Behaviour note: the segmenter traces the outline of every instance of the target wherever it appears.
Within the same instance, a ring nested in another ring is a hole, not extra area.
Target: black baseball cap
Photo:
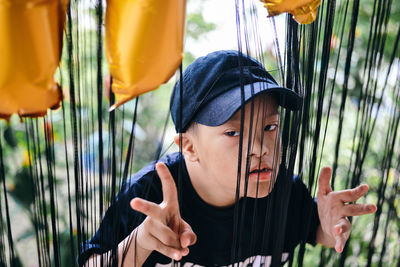
[[[242,104],[247,102],[261,93],[269,93],[273,94],[277,97],[279,105],[290,110],[298,110],[302,104],[302,99],[297,93],[290,89],[279,86],[269,72],[265,70],[261,63],[251,57],[236,51],[228,51],[224,50],[214,52],[199,58],[189,65],[183,74],[181,79],[176,82],[172,93],[170,105],[171,115],[177,132],[185,132],[192,122],[196,122],[208,126],[217,126],[221,125],[227,121],[241,108]],[[244,102],[242,102],[242,85],[244,93]],[[182,100],[179,92],[182,85]]]

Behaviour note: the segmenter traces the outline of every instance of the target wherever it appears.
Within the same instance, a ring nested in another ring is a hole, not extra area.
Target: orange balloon
[[[112,109],[146,92],[156,89],[163,83],[167,82],[172,76],[181,63],[183,56],[183,42],[186,0],[138,0],[134,1],[120,0],[107,0],[107,6],[105,28],[106,54],[109,64],[110,72],[113,79],[112,89],[116,97],[116,103]]]
[[[54,108],[58,106],[62,97],[62,91],[53,78],[61,57],[62,38],[65,20],[65,13],[68,2],[67,0],[0,0],[0,56],[1,60],[0,69],[0,117],[9,120],[10,116],[15,113],[21,116],[41,116],[46,114],[48,108]]]
[[[321,3],[321,0],[259,0],[264,3],[264,5],[267,9],[270,16],[274,16],[286,12],[292,14],[294,19],[298,22],[302,24],[306,24],[311,23],[316,19],[318,8]]]

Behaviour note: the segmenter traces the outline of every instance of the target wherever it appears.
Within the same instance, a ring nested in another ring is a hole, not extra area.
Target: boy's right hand
[[[188,255],[189,251],[188,246],[193,245],[197,238],[190,225],[183,220],[180,215],[176,186],[173,178],[167,167],[164,163],[156,163],[156,169],[162,183],[163,197],[163,202],[158,205],[152,202],[139,198],[132,199],[130,203],[131,208],[148,216],[136,229],[137,233],[137,245],[143,249],[148,251],[148,254],[155,250],[162,254],[175,260],[179,260],[184,256]]]

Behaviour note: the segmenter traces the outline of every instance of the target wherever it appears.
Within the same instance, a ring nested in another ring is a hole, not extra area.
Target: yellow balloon
[[[107,6],[105,23],[106,31],[105,35],[106,53],[113,82],[112,89],[116,97],[116,103],[112,108],[119,106],[143,93],[156,89],[162,84],[169,80],[181,63],[183,55],[183,42],[186,0],[107,0]]]
[[[264,3],[264,5],[267,9],[270,16],[274,16],[286,12],[292,14],[294,19],[298,22],[302,24],[306,24],[311,23],[316,19],[318,8],[321,3],[321,0],[259,0]]]
[[[15,113],[21,116],[41,116],[46,114],[48,108],[56,108],[63,96],[61,90],[53,78],[61,57],[62,38],[65,20],[65,13],[68,2],[67,0],[0,0],[0,117],[9,120],[10,116]]]

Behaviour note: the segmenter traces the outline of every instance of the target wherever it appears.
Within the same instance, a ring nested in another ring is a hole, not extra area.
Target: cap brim
[[[194,121],[209,126],[217,126],[221,125],[230,119],[242,106],[242,92],[241,87],[236,87],[225,92],[216,97],[206,104],[194,117]],[[297,93],[290,89],[278,86],[274,83],[264,82],[258,82],[256,83],[244,85],[244,103],[246,103],[255,97],[261,94],[273,94],[278,97],[278,104],[283,107],[290,110],[299,110],[302,104],[302,98]]]

